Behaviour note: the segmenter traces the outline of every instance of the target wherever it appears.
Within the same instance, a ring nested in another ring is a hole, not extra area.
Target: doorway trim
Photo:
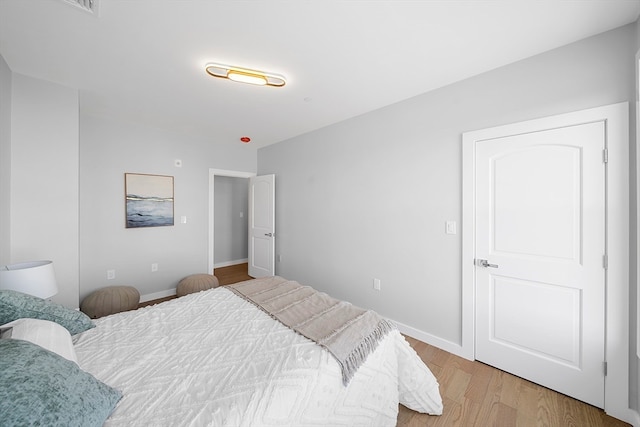
[[[634,412],[629,407],[629,251],[629,107],[627,102],[616,104],[481,130],[465,133],[462,140],[462,338],[462,356],[471,360],[475,360],[475,269],[474,265],[475,247],[475,141],[495,137],[496,131],[511,132],[514,127],[532,126],[548,127],[553,125],[564,126],[569,122],[584,123],[590,121],[605,121],[608,153],[608,162],[606,182],[606,245],[608,256],[608,268],[606,272],[605,341],[605,357],[608,367],[605,383],[605,411],[612,416],[630,422]]]
[[[215,244],[214,227],[215,223],[214,219],[215,209],[215,196],[214,192],[215,186],[215,176],[220,176],[242,178],[250,178],[257,175],[253,172],[237,171],[209,168],[209,208],[208,253],[208,270],[209,274],[213,274],[214,266],[214,250]]]

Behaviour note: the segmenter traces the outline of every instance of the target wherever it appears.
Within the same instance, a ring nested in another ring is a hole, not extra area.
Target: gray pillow
[[[0,417],[0,426],[28,426],[28,425],[81,427],[102,426],[111,413],[122,396],[120,392],[101,382],[90,374],[82,370],[73,362],[30,342],[16,339],[0,339]]]
[[[80,311],[70,309],[58,304],[33,296],[11,290],[0,290],[0,325],[8,323],[21,318],[33,318],[47,320],[55,322],[66,328],[72,335],[85,331],[95,326],[89,317]]]

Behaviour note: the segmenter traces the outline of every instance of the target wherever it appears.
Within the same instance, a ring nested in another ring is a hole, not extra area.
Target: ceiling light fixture
[[[279,87],[284,86],[286,82],[284,77],[280,75],[260,71],[225,65],[214,63],[207,64],[205,69],[208,74],[214,77],[224,78],[239,82],[257,85],[262,85]]]

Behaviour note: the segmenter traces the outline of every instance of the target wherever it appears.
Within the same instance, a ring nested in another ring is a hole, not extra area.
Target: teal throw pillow
[[[0,290],[0,325],[2,325],[21,318],[32,318],[52,321],[59,324],[67,329],[72,336],[94,327],[92,320],[85,314],[78,310],[73,310],[58,304],[30,295],[11,290]]]
[[[77,364],[30,342],[16,339],[0,339],[0,426],[34,426],[97,427],[102,426],[111,413],[122,396],[119,391],[101,382],[90,374],[80,369]]]

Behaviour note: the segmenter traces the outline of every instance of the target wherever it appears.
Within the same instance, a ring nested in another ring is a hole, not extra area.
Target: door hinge
[[[603,161],[604,163],[608,163],[608,149],[604,148],[606,149],[603,149]]]
[[[604,376],[607,376],[608,367],[608,363],[605,361],[604,360],[603,365]]]
[[[603,256],[603,267],[605,270],[608,269],[608,255],[606,254],[604,255]]]

